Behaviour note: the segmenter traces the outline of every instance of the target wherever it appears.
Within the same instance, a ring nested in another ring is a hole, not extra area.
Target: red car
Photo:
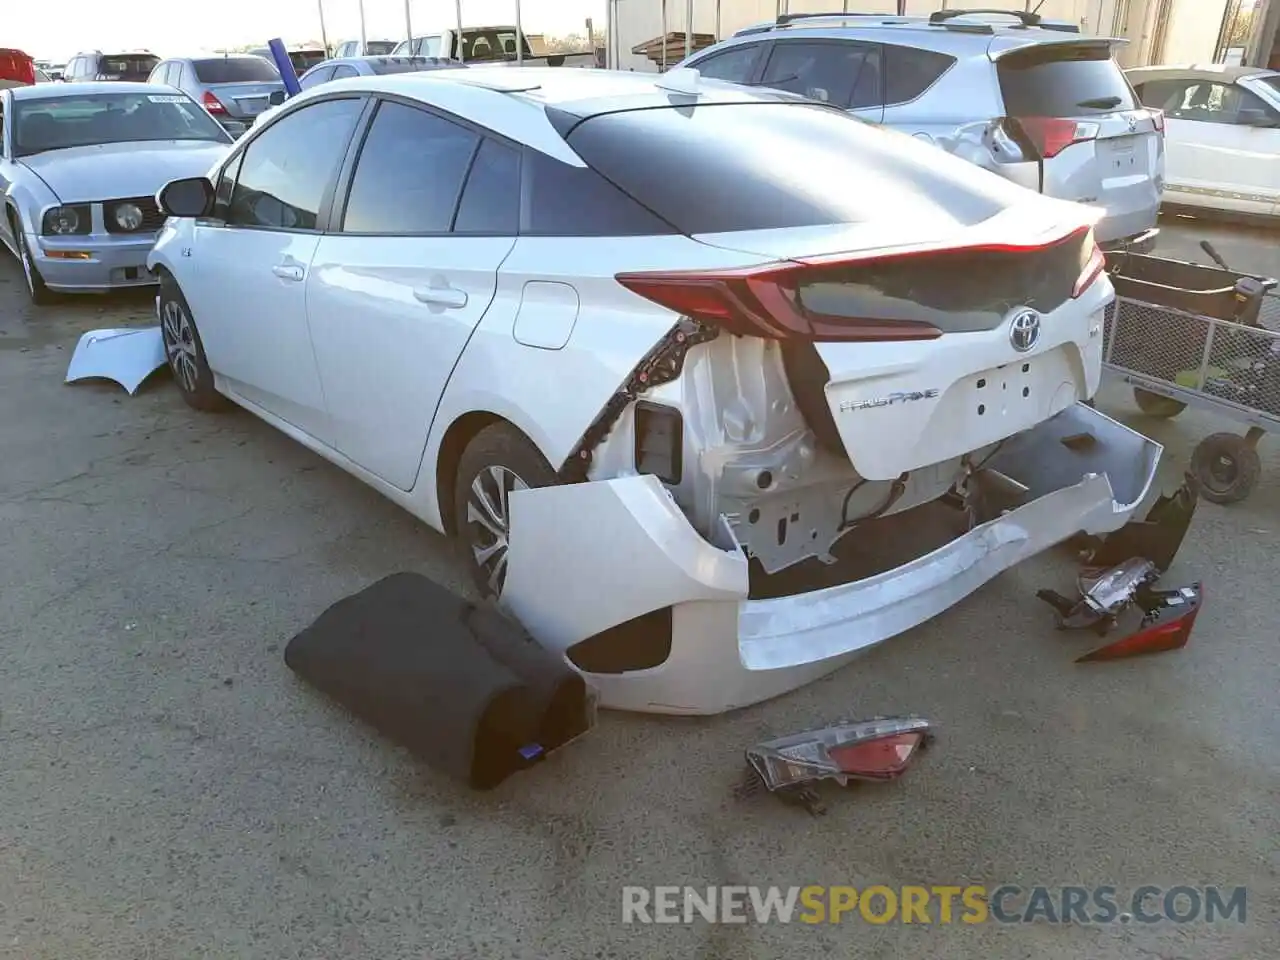
[[[0,48],[0,88],[34,84],[36,80],[35,68],[33,59],[23,51],[9,48]]]

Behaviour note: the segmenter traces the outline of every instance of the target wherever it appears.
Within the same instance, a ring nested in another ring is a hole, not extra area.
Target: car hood
[[[23,158],[21,162],[45,181],[62,203],[90,202],[123,197],[152,196],[171,179],[206,175],[230,148],[232,144],[207,141],[176,140],[147,143],[115,143],[53,150]]]

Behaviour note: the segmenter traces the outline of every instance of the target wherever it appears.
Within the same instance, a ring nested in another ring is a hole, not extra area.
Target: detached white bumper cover
[[[586,674],[607,707],[657,713],[716,714],[786,693],[840,667],[864,650],[941,613],[1008,568],[1081,532],[1103,535],[1125,525],[1153,485],[1162,446],[1079,403],[1009,442],[989,466],[1028,488],[1032,500],[907,564],[862,580],[777,599],[748,600],[748,562],[723,521],[713,544],[697,534],[656,477],[641,476],[513,492],[510,502],[512,533],[504,602],[542,644],[560,653],[600,631],[669,605],[673,608],[671,654],[659,667],[618,674]],[[1093,436],[1093,443],[1064,445],[1062,439],[1081,434]]]

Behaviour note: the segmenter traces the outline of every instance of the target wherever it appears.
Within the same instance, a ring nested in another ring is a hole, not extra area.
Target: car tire
[[[508,496],[513,489],[546,487],[560,483],[555,471],[531,441],[512,425],[502,422],[485,427],[470,442],[460,458],[454,484],[453,527],[465,553],[465,560],[476,588],[487,598],[499,599],[505,581],[509,527]],[[488,516],[488,523],[476,518]]]
[[[20,263],[23,271],[30,300],[36,306],[47,306],[54,302],[54,295],[46,285],[30,253],[26,238],[19,224],[14,223],[13,227],[17,242]]]
[[[158,305],[161,333],[168,365],[184,401],[193,408],[205,412],[215,412],[227,409],[231,404],[214,388],[214,379],[191,311],[176,281],[167,274],[161,276]]]
[[[1220,432],[1204,438],[1193,451],[1191,459],[1191,472],[1200,485],[1200,495],[1211,502],[1223,505],[1239,502],[1248,497],[1260,480],[1261,462],[1257,450],[1247,438],[1228,432]]]

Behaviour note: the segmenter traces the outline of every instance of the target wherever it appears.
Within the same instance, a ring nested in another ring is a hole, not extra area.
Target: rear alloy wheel
[[[475,436],[462,455],[455,480],[453,514],[457,533],[464,546],[472,578],[483,596],[500,598],[506,580],[510,535],[510,494],[517,490],[555,485],[560,481],[555,472],[535,446],[514,427],[506,423],[497,423],[483,429]]]
[[[1261,464],[1258,452],[1247,438],[1231,433],[1223,432],[1210,435],[1201,441],[1193,451],[1191,459],[1191,470],[1201,487],[1200,493],[1205,499],[1218,504],[1231,504],[1245,499],[1255,487],[1261,475]]]
[[[185,402],[194,409],[210,412],[226,409],[230,403],[214,388],[212,372],[208,365],[196,325],[189,308],[176,282],[167,275],[160,280],[159,315],[162,339],[168,364]]]
[[[53,302],[53,295],[42,278],[30,252],[26,238],[20,227],[15,224],[14,231],[16,235],[19,257],[30,298],[33,304],[40,306],[48,305]]]
[[[1187,407],[1184,402],[1136,387],[1132,390],[1134,399],[1141,412],[1149,416],[1166,419],[1174,417],[1181,413]]]

